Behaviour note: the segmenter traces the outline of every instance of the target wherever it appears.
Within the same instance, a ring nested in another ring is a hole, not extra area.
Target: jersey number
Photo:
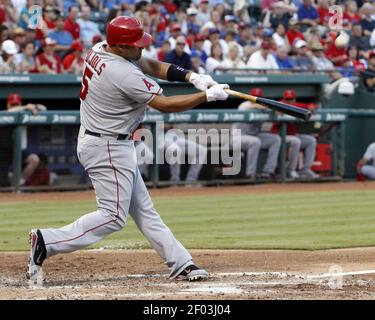
[[[88,80],[92,78],[93,74],[93,73],[90,69],[86,67],[84,71],[84,73],[82,79],[82,83],[80,93],[80,98],[81,100],[85,100],[86,97],[88,92],[89,86]]]

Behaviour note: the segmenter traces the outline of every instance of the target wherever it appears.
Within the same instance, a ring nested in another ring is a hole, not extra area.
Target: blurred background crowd
[[[178,1],[162,0],[0,0],[0,40],[1,44],[0,73],[81,73],[84,52],[91,46],[105,38],[106,24],[114,17],[120,15],[131,15],[137,17],[154,39],[154,44],[143,51],[145,56],[177,64],[200,73],[236,73],[251,72],[251,69],[266,70],[273,72],[323,71],[329,73],[333,80],[354,76],[367,69],[375,71],[375,55],[373,51],[375,44],[375,1],[349,0],[287,0],[283,1],[269,0],[185,0]],[[334,42],[340,30],[345,30],[351,39],[345,47],[337,47]],[[331,6],[340,6],[342,10],[342,22],[337,19]],[[333,31],[332,25],[341,24],[341,28]],[[42,19],[37,19],[40,7]],[[368,88],[372,90],[372,83],[368,82]]]

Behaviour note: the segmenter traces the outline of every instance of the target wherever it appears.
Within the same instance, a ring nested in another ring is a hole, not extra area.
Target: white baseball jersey
[[[364,158],[368,160],[372,160],[373,161],[373,165],[375,165],[375,142],[373,143],[371,143],[367,148],[365,153],[363,157]]]
[[[83,127],[93,132],[104,134],[130,134],[136,129],[144,117],[144,113],[148,103],[152,100],[154,96],[162,94],[162,88],[155,81],[144,74],[135,61],[129,61],[119,56],[106,51],[107,43],[104,41],[95,45],[87,54],[85,61],[85,67],[80,95],[81,103],[80,109],[81,121]]]

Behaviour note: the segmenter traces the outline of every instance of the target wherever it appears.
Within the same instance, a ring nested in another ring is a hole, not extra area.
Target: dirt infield
[[[347,249],[312,251],[266,250],[191,250],[192,255],[198,264],[210,272],[210,277],[207,281],[196,283],[169,281],[166,267],[153,250],[91,250],[81,251],[67,255],[59,255],[47,260],[44,265],[45,283],[43,288],[30,289],[25,278],[27,259],[27,252],[0,252],[0,299],[375,299],[375,248]],[[375,183],[368,182],[360,183],[287,184],[266,184],[254,186],[243,186],[196,188],[172,188],[156,189],[149,191],[153,197],[164,196],[172,196],[253,193],[296,192],[305,191],[362,190],[375,189]],[[68,200],[95,200],[93,191],[84,192],[64,192],[9,194],[0,193],[0,202],[17,201]]]
[[[304,251],[294,251],[212,250],[192,250],[192,254],[197,262],[211,273],[210,279],[195,283],[168,280],[167,269],[158,256],[152,250],[88,250],[65,255],[56,256],[46,261],[44,268],[46,281],[43,288],[29,289],[25,274],[27,253],[0,253],[0,299],[172,299],[375,299],[375,248],[357,248],[308,252]],[[330,276],[323,275],[330,272]]]

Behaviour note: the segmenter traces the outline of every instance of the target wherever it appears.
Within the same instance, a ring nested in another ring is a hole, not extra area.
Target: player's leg
[[[303,134],[298,134],[299,139],[300,137],[301,143],[301,149],[304,150],[304,161],[303,166],[301,170],[300,175],[306,178],[317,178],[320,176],[319,175],[315,173],[310,169],[315,159],[316,151],[316,138],[311,135]]]
[[[364,165],[361,169],[363,176],[364,174],[367,178],[375,180],[375,166],[371,165]]]
[[[22,177],[25,181],[34,173],[38,166],[40,162],[38,155],[34,154],[30,154],[25,157],[24,166],[24,168],[22,173]]]
[[[188,159],[190,165],[187,173],[186,180],[188,182],[193,182],[198,180],[200,172],[203,166],[203,165],[206,161],[207,153],[207,149],[205,146],[195,143],[195,142],[188,139],[184,139],[184,141],[180,141],[185,145],[187,151]]]
[[[151,245],[165,262],[169,269],[171,278],[175,278],[188,267],[194,264],[191,256],[181,243],[176,239],[168,227],[165,225],[160,216],[155,209],[147,189],[139,172],[137,173],[135,181],[134,187],[129,210],[129,213],[135,222],[137,226],[147,239]],[[185,275],[184,278],[191,280],[196,280],[207,277],[207,272],[198,268]]]
[[[182,156],[184,149],[181,149],[181,148],[173,139],[168,137],[168,134],[165,139],[164,145],[165,149],[165,158],[170,167],[170,181],[173,182],[179,182],[180,180],[180,167],[182,160]]]
[[[281,144],[281,139],[279,135],[270,133],[260,133],[258,136],[261,142],[261,147],[262,149],[266,149],[268,150],[265,164],[263,168],[263,173],[268,174],[274,174],[277,166],[278,157]]]
[[[41,266],[43,262],[37,258],[44,253],[47,258],[56,254],[70,252],[87,247],[87,246],[124,227],[132,193],[134,179],[137,169],[135,149],[132,141],[114,142],[98,138],[88,138],[85,136],[79,143],[77,149],[80,161],[87,171],[92,182],[95,190],[98,207],[99,209],[83,216],[71,224],[58,228],[39,229],[31,231],[31,247],[29,271],[29,276],[32,275],[32,271],[33,267]],[[33,244],[33,239],[40,242],[39,247],[37,242]]]
[[[299,177],[299,176],[296,171],[297,168],[299,155],[301,147],[301,141],[298,136],[287,135],[286,138],[286,144],[287,142],[289,148],[288,153],[287,174],[289,178],[295,179]]]
[[[246,150],[246,172],[245,170],[246,177],[253,178],[255,178],[259,153],[261,146],[261,142],[259,138],[254,136],[248,135],[242,135],[241,138],[241,149]]]

